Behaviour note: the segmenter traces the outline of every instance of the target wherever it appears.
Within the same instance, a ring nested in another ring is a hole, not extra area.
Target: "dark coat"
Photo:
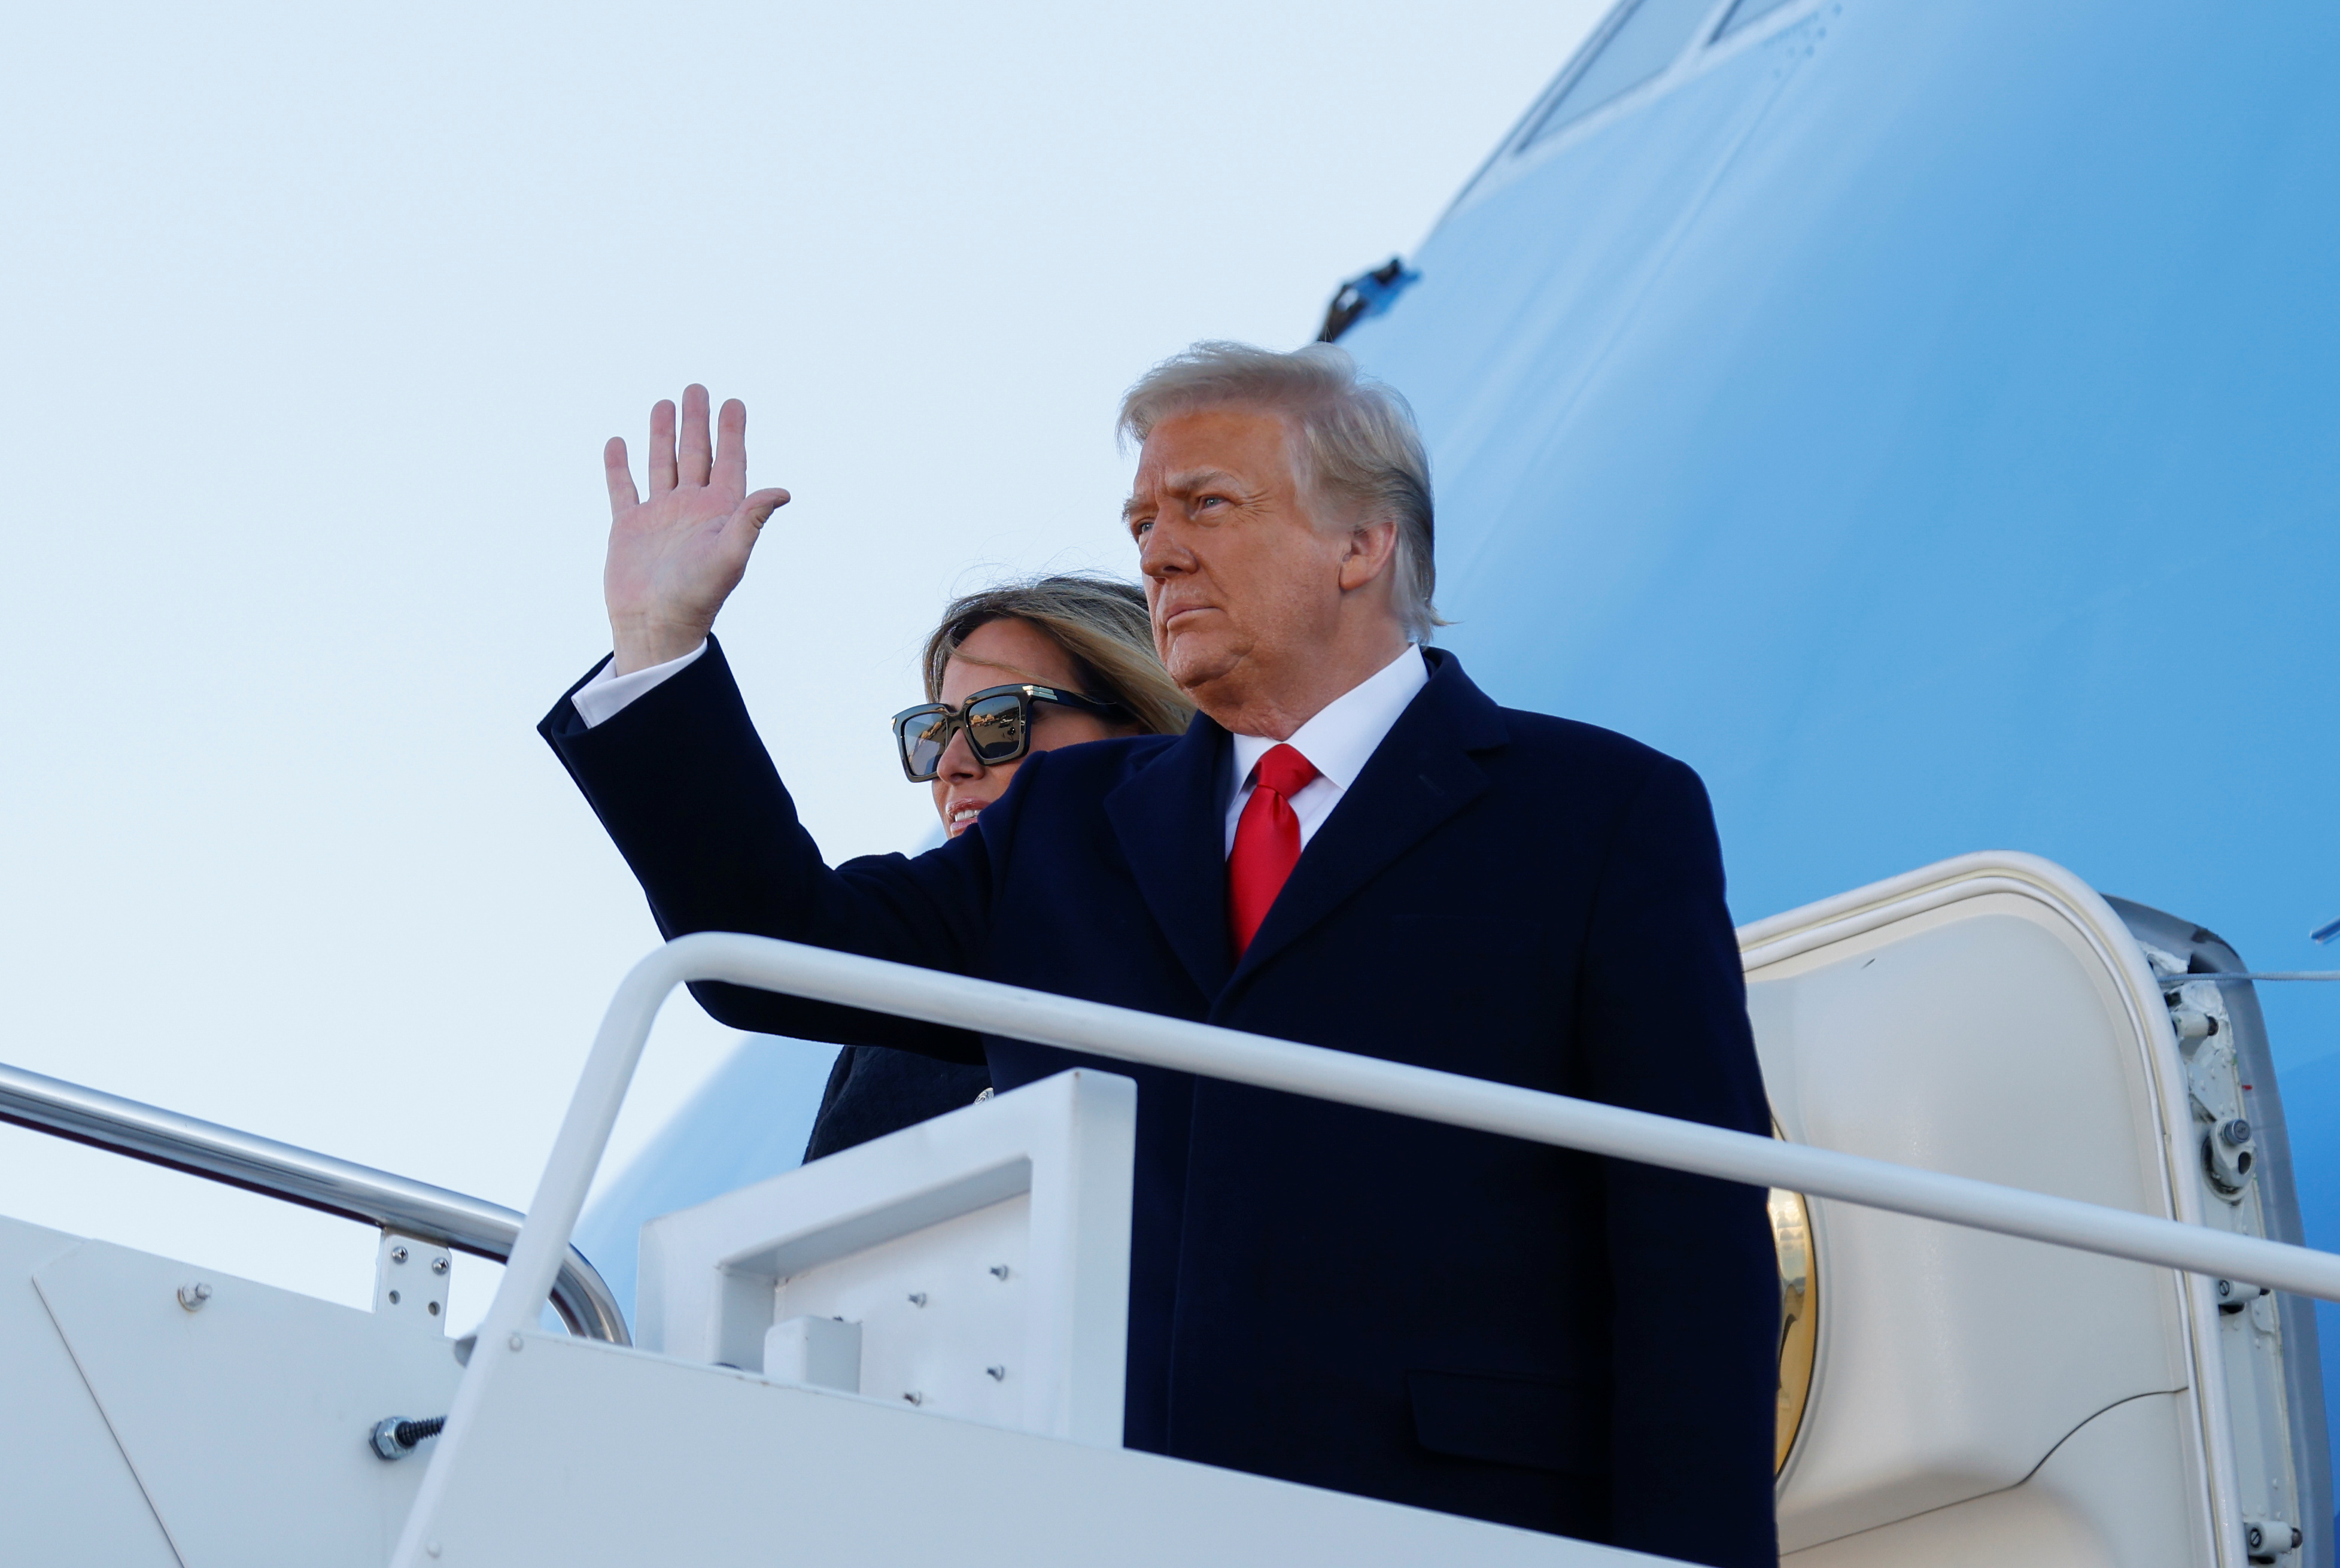
[[[992,1085],[987,1067],[933,1058],[887,1047],[847,1045],[840,1051],[831,1069],[803,1157],[808,1163],[971,1104]]]
[[[927,853],[824,864],[754,730],[719,648],[590,731],[564,698],[541,728],[643,885],[661,930],[759,933],[1764,1134],[1770,1129],[1708,799],[1689,768],[1611,731],[1494,705],[1446,654],[1305,851],[1241,963],[1231,958],[1224,900],[1229,737],[1205,716],[1182,735],[1101,741],[1032,756],[975,829]],[[1717,1564],[1771,1565],[1777,1276],[1761,1191],[1415,1120],[993,1037],[979,1042],[1000,1093],[1086,1062],[1139,1083],[1125,1438],[1134,1448]],[[736,1028],[977,1057],[973,1037],[720,984],[692,987],[707,1010]]]

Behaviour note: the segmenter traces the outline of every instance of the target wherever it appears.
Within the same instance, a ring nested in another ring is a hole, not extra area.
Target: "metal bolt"
[[[397,1435],[397,1428],[404,1417],[392,1415],[376,1423],[370,1434],[370,1445],[383,1461],[394,1461],[404,1458],[411,1450],[411,1446],[401,1442]]]
[[[2229,1147],[2239,1147],[2251,1140],[2252,1133],[2251,1126],[2246,1119],[2236,1117],[2226,1122],[2220,1129],[2220,1137]]]
[[[177,1301],[183,1310],[191,1314],[200,1311],[212,1296],[213,1289],[206,1283],[198,1282],[191,1285],[179,1287],[176,1293]]]
[[[2265,1543],[2264,1530],[2257,1524],[2254,1523],[2247,1526],[2246,1532],[2246,1545],[2255,1552],[2262,1548]]]
[[[1011,1272],[1009,1266],[1005,1265],[992,1265],[988,1272],[995,1277],[1002,1281],[1007,1280]]]
[[[922,1308],[927,1305],[928,1299],[927,1294],[924,1292],[915,1292],[908,1295],[907,1299],[913,1305]]]
[[[1006,1370],[1003,1365],[996,1365],[986,1367],[987,1374],[996,1381],[1004,1381]]]
[[[510,1350],[516,1353],[521,1351],[523,1347],[523,1339],[520,1334],[514,1333],[508,1337],[508,1346]]]
[[[409,1254],[407,1248],[402,1245],[392,1247],[390,1255],[391,1260],[394,1265],[403,1265],[408,1259]]]
[[[387,1292],[387,1299],[393,1306],[401,1301],[401,1293],[394,1289]]]
[[[441,1311],[441,1304],[435,1301],[428,1303],[428,1311],[431,1315],[438,1315]]]
[[[450,1261],[448,1257],[441,1255],[432,1258],[431,1270],[434,1275],[444,1275],[449,1272]]]
[[[912,1390],[904,1392],[902,1396],[905,1401],[916,1406],[924,1404],[927,1401],[927,1397],[921,1391]]]
[[[2232,1296],[2235,1287],[2231,1280],[2221,1278],[2215,1282],[2215,1292],[2222,1301]]]

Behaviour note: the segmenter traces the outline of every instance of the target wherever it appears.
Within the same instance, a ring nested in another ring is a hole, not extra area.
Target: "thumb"
[[[749,522],[754,530],[760,531],[772,514],[792,499],[789,492],[782,489],[769,489],[755,492],[746,497],[735,516]]]

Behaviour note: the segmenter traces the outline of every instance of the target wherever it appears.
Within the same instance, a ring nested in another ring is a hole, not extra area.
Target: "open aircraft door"
[[[2240,1568],[2251,1563],[2331,1568],[2331,1482],[2310,1304],[2220,1281],[1848,1205],[1774,1195],[1782,1275],[1780,1518],[1781,1553],[1800,1568],[2033,1563],[2131,1568]],[[2187,979],[2245,967],[2210,933],[2140,906],[2109,903],[2060,868],[2028,855],[1966,856],[1760,922],[1740,932],[1759,1049],[1782,1136],[1822,1146],[2288,1242],[2300,1239],[2281,1110],[2256,1002],[2246,983]]]

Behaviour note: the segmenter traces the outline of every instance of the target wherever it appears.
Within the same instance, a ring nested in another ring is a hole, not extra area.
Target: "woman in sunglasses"
[[[1003,793],[1028,754],[1113,737],[1184,731],[1194,710],[1158,662],[1143,590],[1132,584],[1083,575],[1055,575],[987,590],[953,601],[927,643],[922,662],[927,700],[892,719],[893,740],[906,778],[929,786],[946,836],[964,834]],[[930,1059],[882,1047],[847,1047],[836,1059],[805,1155],[808,1161],[964,1106],[990,1092],[987,1068]]]

